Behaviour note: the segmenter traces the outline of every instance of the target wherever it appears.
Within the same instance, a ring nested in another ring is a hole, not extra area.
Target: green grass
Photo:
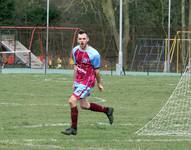
[[[179,77],[151,76],[131,76],[119,77],[103,76],[103,82],[105,90],[101,93],[95,88],[92,95],[88,100],[92,102],[97,102],[106,106],[111,106],[115,108],[114,117],[115,117],[114,124],[110,126],[107,119],[106,115],[99,113],[79,109],[79,113],[78,132],[77,136],[70,136],[62,135],[60,132],[69,126],[70,122],[70,109],[67,101],[72,92],[72,76],[60,75],[48,75],[46,76],[38,74],[0,74],[0,150],[55,150],[59,149],[70,150],[176,150],[190,149],[191,145],[191,140],[185,137],[157,136],[139,136],[134,133],[151,119],[152,119],[165,103],[178,82]],[[99,98],[106,100],[105,102],[99,100]]]

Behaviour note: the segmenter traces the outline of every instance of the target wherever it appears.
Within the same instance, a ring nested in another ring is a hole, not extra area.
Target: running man
[[[74,76],[73,93],[69,99],[68,101],[70,105],[71,111],[71,127],[60,133],[62,133],[68,135],[75,135],[77,134],[77,130],[78,114],[77,102],[78,100],[82,109],[88,110],[105,113],[109,119],[109,123],[112,124],[114,119],[113,117],[113,113],[114,109],[111,107],[105,107],[95,103],[92,103],[88,102],[87,98],[90,94],[91,89],[95,86],[96,80],[97,82],[97,86],[100,91],[103,91],[103,87],[101,83],[100,70],[99,71],[100,65],[100,56],[97,50],[96,50],[88,44],[89,40],[89,38],[86,32],[87,31],[80,30],[78,34],[77,40],[79,44],[72,51],[74,63]]]

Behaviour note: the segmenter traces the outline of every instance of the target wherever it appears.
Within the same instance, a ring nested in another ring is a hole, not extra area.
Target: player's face
[[[78,34],[78,43],[79,43],[81,48],[84,49],[85,49],[89,40],[88,36],[86,35],[88,34],[83,33],[85,34]]]

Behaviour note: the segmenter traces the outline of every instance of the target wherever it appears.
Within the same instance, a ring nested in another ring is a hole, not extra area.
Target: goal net
[[[175,89],[170,97],[166,103],[157,115],[149,122],[142,128],[135,132],[139,135],[172,135],[187,136],[191,136],[191,88],[190,90],[191,82],[190,76],[191,70],[191,66],[187,66],[185,71]]]
[[[178,46],[182,48],[184,48],[183,47],[187,49],[187,51],[184,51],[189,55],[185,56],[190,58],[186,61],[187,65],[184,72],[181,77],[176,87],[165,104],[155,117],[144,126],[136,132],[136,134],[141,135],[146,135],[159,136],[164,135],[185,136],[191,136],[191,65],[190,60],[191,62],[190,55],[190,43],[184,43],[187,42],[191,42],[189,41],[191,40],[187,39],[183,42],[180,42],[185,44],[184,46]],[[174,47],[176,47],[175,44]],[[190,36],[185,36],[188,37]]]
[[[0,54],[0,64],[1,68],[17,67],[22,67],[31,68],[31,58],[32,56],[30,51],[1,51]]]

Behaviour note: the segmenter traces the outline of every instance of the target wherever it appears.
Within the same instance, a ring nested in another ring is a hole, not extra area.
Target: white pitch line
[[[36,147],[43,147],[57,149],[64,149],[60,146],[54,145],[46,145],[34,144],[30,143],[26,144],[20,143],[13,143],[13,145],[19,145],[23,146]],[[8,142],[8,144],[9,144],[9,143]],[[11,143],[10,142],[10,144],[11,144]]]
[[[136,126],[141,124],[136,124],[128,123],[124,123],[120,124],[116,123],[113,125],[122,126]],[[98,122],[96,123],[97,125],[108,126],[112,126],[108,123],[104,122]],[[94,124],[90,124],[93,125],[94,125]]]
[[[13,126],[13,128],[36,128],[47,127],[51,127],[64,126],[68,126],[71,124],[67,123],[53,123],[51,124],[40,124],[32,125],[18,126]]]
[[[153,139],[130,139],[125,141],[130,142],[191,142],[191,139],[190,138],[186,138],[180,139],[182,138],[178,139],[157,139],[151,138]]]
[[[96,101],[99,102],[106,102],[106,100],[102,98],[94,96],[93,97],[91,97],[96,99],[100,101]]]
[[[62,148],[61,146],[55,145],[47,145],[33,144],[31,143],[38,142],[56,142],[61,140],[59,139],[24,139],[20,140],[16,139],[8,140],[10,139],[6,139],[4,140],[0,140],[0,143],[3,144],[16,144],[26,146],[44,147],[55,148]],[[115,142],[119,142],[117,141],[124,142],[131,142],[129,143],[136,142],[191,142],[191,139],[190,138],[186,138],[168,139],[170,138],[166,139],[156,138],[157,139],[151,138],[153,139],[124,139],[122,140],[116,139],[115,138],[111,141]],[[90,140],[86,140],[89,141],[96,141],[96,139],[92,139]]]
[[[54,80],[63,81],[67,81],[74,82],[70,80],[69,80],[66,78],[45,78],[45,81],[56,81]]]
[[[7,106],[16,106],[14,107],[19,106],[64,106],[65,107],[69,105],[67,104],[35,104],[33,103],[29,104],[15,103],[16,102],[11,103],[5,102],[1,102],[0,105]],[[106,100],[102,98],[93,96],[92,98],[96,99],[97,101],[94,102],[101,103],[106,102]]]
[[[37,139],[38,140],[34,139],[24,139],[23,142],[27,142],[28,143],[20,143],[23,141],[21,141],[14,139],[12,140],[0,140],[0,144],[11,145],[18,145],[32,147],[43,147],[55,149],[63,149],[63,147],[56,145],[52,145],[46,144],[48,145],[34,144],[30,142],[38,142],[39,140]],[[51,140],[44,139],[43,141],[48,142],[46,141],[50,141]],[[42,139],[40,140],[41,142],[42,140]]]
[[[23,139],[24,142],[48,142],[46,141],[53,142],[57,142],[59,140],[52,138],[50,139]]]
[[[53,79],[49,78],[51,79],[45,78],[44,80],[45,82],[50,81],[58,82],[62,81],[67,82],[74,82],[69,80],[68,80],[65,78],[61,78]],[[43,81],[43,80],[42,79],[42,81]]]
[[[71,124],[69,123],[48,123],[50,124],[46,123],[44,124],[39,124],[31,125],[17,126],[15,126],[11,127],[15,129],[20,128],[36,128],[49,127],[53,127],[64,126],[68,126]],[[102,126],[110,126],[110,124],[109,123],[101,122],[97,122],[96,124]],[[126,124],[116,124],[114,125],[121,126],[134,126],[138,124],[134,124],[128,123]],[[92,125],[90,126],[95,126],[95,124],[90,124]],[[3,130],[5,129],[1,127],[1,130]]]
[[[9,106],[68,106],[68,104],[63,104],[65,105],[61,104],[32,104],[34,103],[28,104],[15,103],[11,103],[4,102],[0,103],[0,105]]]

